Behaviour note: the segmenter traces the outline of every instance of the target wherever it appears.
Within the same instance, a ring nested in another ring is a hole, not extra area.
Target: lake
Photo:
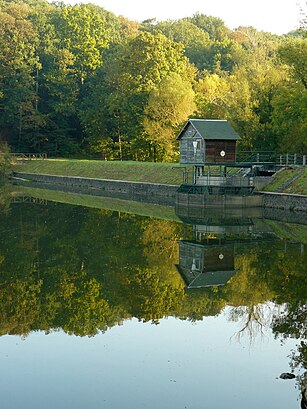
[[[300,377],[306,369],[306,292],[307,221],[292,223],[265,217],[259,209],[254,213],[218,213],[211,211],[201,216],[172,209],[142,204],[139,208],[120,200],[98,208],[25,197],[3,202],[0,212],[0,335],[1,407],[5,409],[32,408],[177,409],[263,408],[290,409],[300,408]],[[295,379],[283,380],[279,375],[285,372],[294,372]]]

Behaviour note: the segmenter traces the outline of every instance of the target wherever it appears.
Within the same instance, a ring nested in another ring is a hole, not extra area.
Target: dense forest
[[[108,159],[156,160],[161,161],[178,159],[178,147],[175,140],[177,132],[189,117],[228,119],[242,138],[240,149],[300,153],[306,150],[307,52],[306,19],[302,17],[301,28],[282,36],[258,31],[252,27],[240,27],[231,31],[220,18],[199,14],[178,20],[159,22],[153,19],[137,23],[92,4],[68,6],[60,2],[50,3],[45,0],[0,0],[0,142],[7,142],[13,152],[45,152],[52,156],[96,157]]]

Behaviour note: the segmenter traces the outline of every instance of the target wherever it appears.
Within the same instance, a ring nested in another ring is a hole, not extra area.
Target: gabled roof
[[[194,280],[189,283],[188,288],[199,288],[203,287],[220,286],[224,285],[235,275],[237,271],[235,270],[225,270],[225,271],[203,272],[199,273],[199,274]]]
[[[226,285],[229,280],[238,272],[233,269],[209,272],[204,272],[194,273],[187,271],[177,264],[176,267],[187,288],[202,288],[216,286],[221,286]]]
[[[222,120],[200,119],[189,119],[183,128],[180,132],[176,139],[179,140],[182,136],[189,124],[190,124],[203,139],[208,140],[241,140],[240,136],[239,136],[228,122],[227,120]]]

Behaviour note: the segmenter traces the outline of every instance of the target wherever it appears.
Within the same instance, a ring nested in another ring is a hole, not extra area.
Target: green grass
[[[264,187],[264,191],[272,192],[276,192],[278,188],[294,176],[299,174],[299,169],[286,169],[279,172],[274,178],[271,183]],[[300,194],[307,195],[307,169],[304,170],[297,179],[292,182],[289,186],[281,191],[285,193]]]
[[[181,169],[178,163],[162,163],[144,162],[122,161],[112,161],[61,159],[50,159],[46,160],[35,160],[19,162],[13,167],[15,171],[23,172],[70,176],[75,176],[106,179],[167,184],[180,185],[183,179],[183,166]],[[285,169],[278,173],[271,183],[264,188],[265,191],[274,192],[284,183],[300,171],[296,169]],[[307,195],[307,169],[305,169],[301,175],[283,191],[287,193],[303,194]]]
[[[183,168],[179,169],[179,164],[169,163],[137,162],[129,161],[109,161],[87,160],[50,159],[49,159],[47,160],[36,160],[20,162],[15,165],[14,170],[21,172],[37,173],[70,176],[75,176],[117,180],[121,180],[180,185],[182,182],[183,176]]]
[[[291,241],[300,242],[304,244],[307,244],[307,225],[302,225],[286,223],[269,220],[265,220],[265,223],[269,225],[273,232],[279,237],[283,239],[286,239]]]
[[[284,190],[284,192],[289,193],[297,193],[305,195],[307,195],[307,169],[305,169],[301,175]]]

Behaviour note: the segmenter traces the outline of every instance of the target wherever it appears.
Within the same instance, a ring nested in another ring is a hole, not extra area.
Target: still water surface
[[[296,409],[300,407],[300,386],[298,376],[304,372],[306,349],[306,264],[305,226],[279,223],[262,219],[243,218],[229,219],[215,217],[202,220],[184,217],[165,220],[112,211],[55,203],[15,203],[0,213],[0,336],[1,407],[7,409],[32,408],[181,409],[260,408]],[[281,380],[279,374],[293,371],[298,378],[291,380]]]

